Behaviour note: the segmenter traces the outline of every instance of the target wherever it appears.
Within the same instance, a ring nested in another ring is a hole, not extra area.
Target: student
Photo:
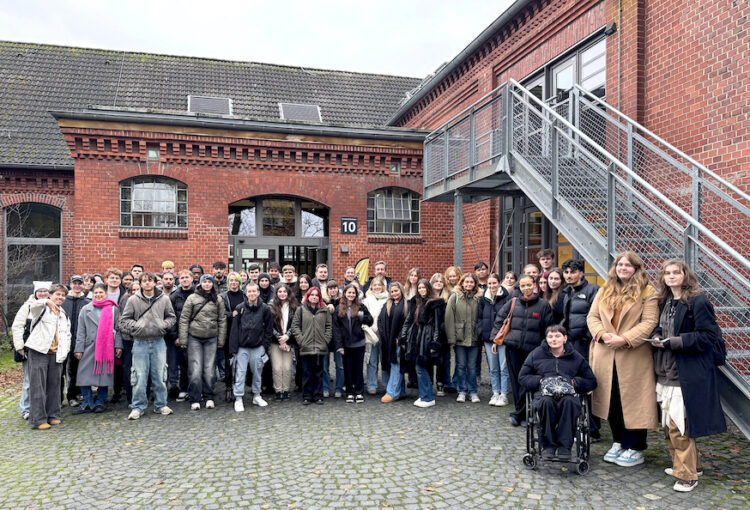
[[[385,280],[381,277],[375,277],[371,283],[370,287],[362,303],[363,303],[374,319],[378,317],[389,296],[386,290]],[[381,358],[381,344],[379,342],[373,345],[368,345],[369,357],[366,370],[367,374],[366,381],[368,394],[375,395],[378,389],[378,368]],[[384,386],[387,384],[389,377],[390,365],[381,367],[381,380]],[[378,326],[375,322],[372,327],[373,332],[378,333]]]
[[[428,280],[422,279],[416,283],[416,295],[408,301],[408,314],[399,337],[399,345],[405,351],[404,360],[414,364],[416,368],[417,382],[419,397],[413,404],[418,407],[425,408],[435,406],[435,401],[430,374],[433,365],[440,362],[441,344],[445,342],[445,302],[440,298],[435,296]]]
[[[163,293],[169,296],[175,289],[175,285],[176,281],[175,275],[171,272],[166,272],[162,274],[161,283],[161,289]]]
[[[510,294],[500,283],[500,276],[493,272],[487,279],[488,288],[479,300],[477,308],[477,330],[484,344],[484,349],[488,362],[490,381],[493,393],[488,405],[501,407],[508,404],[507,395],[509,391],[509,378],[505,353],[505,345],[497,346],[493,350],[494,342],[490,334],[493,328],[495,316],[510,298]]]
[[[242,283],[242,279],[240,273],[234,272],[230,272],[227,277],[228,286],[228,290],[220,295],[223,305],[226,321],[226,339],[231,338],[233,323],[233,311],[246,300],[245,295],[241,287]],[[231,355],[229,351],[229,342],[227,339],[221,351],[223,355],[224,363],[223,381],[225,384],[225,398],[226,402],[235,402],[232,390],[234,379],[231,366],[227,366],[227,362],[231,359]]]
[[[298,277],[294,290],[295,296],[300,303],[304,302],[303,301],[303,297],[312,286],[312,280],[307,274],[303,274]]]
[[[261,270],[260,266],[256,263],[253,263],[248,266],[248,282],[256,283],[257,285],[258,280]]]
[[[418,282],[421,278],[421,270],[418,268],[411,268],[407,273],[406,278],[406,282],[404,285],[404,290],[406,299],[408,300],[412,298],[416,295],[417,289],[416,287]]]
[[[271,261],[268,265],[268,272],[272,286],[275,288],[277,284],[279,284],[281,280],[280,275],[281,268],[279,263],[275,261]]]
[[[14,319],[12,326],[12,333],[14,349],[18,355],[15,359],[20,359],[22,363],[23,377],[22,391],[19,406],[22,419],[28,420],[30,415],[28,357],[26,353],[24,344],[27,338],[24,338],[35,324],[37,323],[42,312],[47,310],[43,307],[35,306],[32,309],[32,304],[49,298],[49,290],[53,282],[33,281],[33,292],[26,301],[19,309]]]
[[[198,411],[204,398],[206,409],[214,409],[215,359],[217,350],[224,346],[226,335],[226,316],[223,305],[219,300],[215,280],[209,275],[203,275],[196,289],[186,300],[179,320],[179,339],[181,348],[187,351],[189,385],[188,390],[192,411]]]
[[[553,325],[546,329],[546,338],[539,347],[535,348],[526,359],[519,374],[519,382],[526,392],[534,392],[532,406],[539,414],[542,432],[541,436],[542,458],[550,461],[556,456],[558,460],[569,461],[576,431],[576,421],[581,412],[581,405],[576,393],[585,394],[596,388],[596,379],[586,359],[568,345],[565,327]],[[560,391],[568,384],[568,392],[562,391],[558,394],[545,395],[545,383],[548,379],[556,382]]]
[[[356,286],[350,284],[345,289],[337,310],[333,315],[332,323],[334,348],[344,356],[345,383],[347,394],[346,403],[364,403],[364,396],[363,363],[366,345],[362,325],[372,326],[373,319],[366,306],[360,303],[358,296],[359,292]]]
[[[479,403],[477,382],[476,361],[480,348],[477,333],[477,310],[478,306],[477,279],[473,273],[466,273],[462,277],[453,295],[448,301],[445,312],[445,329],[448,343],[454,347],[456,363],[456,384],[458,392],[457,402],[462,403],[466,401],[466,396],[468,392],[472,403]]]
[[[297,280],[295,267],[291,265],[286,265],[282,267],[282,281],[288,286],[293,289]]]
[[[315,277],[310,284],[321,289],[321,293],[323,297],[324,302],[328,302],[328,298],[326,282],[328,281],[328,265],[321,263],[316,266]]]
[[[333,394],[335,398],[341,398],[343,395],[345,380],[343,357],[341,353],[335,351],[332,344],[327,347],[329,347],[328,354],[323,364],[323,394],[324,398],[328,398],[332,393],[330,373],[330,356],[333,354],[335,370],[335,376]],[[341,296],[342,289],[335,280],[329,280],[327,284],[328,290],[328,307],[329,313],[333,314],[339,305]]]
[[[132,410],[127,419],[138,420],[148,406],[147,388],[150,377],[154,398],[154,413],[165,415],[172,414],[172,410],[166,405],[167,401],[166,374],[167,370],[166,347],[164,336],[176,323],[176,316],[169,298],[156,288],[156,277],[151,273],[141,273],[140,281],[141,289],[129,298],[120,319],[120,330],[133,337],[132,363],[133,362],[132,376],[135,380],[133,387]]]
[[[440,363],[435,365],[436,397],[445,397],[446,385],[452,386],[451,375],[451,347],[446,341],[441,344],[441,349]],[[432,287],[434,295],[441,298],[446,303],[453,293],[448,290],[446,281],[444,275],[440,273],[434,273],[429,281]]]
[[[444,275],[446,281],[446,285],[450,293],[454,291],[453,290],[458,284],[462,276],[462,273],[459,267],[453,266],[449,266],[445,271]]]
[[[121,282],[122,286],[127,290],[128,292],[134,280],[132,273],[128,272],[124,272],[123,274],[122,272]]]
[[[66,298],[67,290],[63,285],[55,284],[49,288],[49,298],[29,303],[30,315],[39,318],[22,347],[25,348],[28,359],[30,410],[29,423],[32,428],[42,430],[61,424],[61,370],[63,361],[67,358],[71,343],[69,318],[61,307]]]
[[[222,261],[215,261],[212,266],[212,272],[213,276],[217,289],[217,293],[225,292],[227,289],[226,273],[227,267],[226,263]]]
[[[166,260],[161,263],[162,274],[168,272],[174,274],[175,274],[175,266],[174,262],[169,260]]]
[[[474,265],[474,273],[477,280],[477,291],[478,295],[482,295],[487,288],[487,280],[489,273],[489,269],[488,265],[484,262],[480,261]]]
[[[93,286],[96,282],[93,274],[85,273],[82,276],[84,282],[83,287],[83,294],[89,299],[93,298],[91,293]]]
[[[387,266],[386,261],[380,260],[374,263],[373,269],[374,271],[374,276],[367,281],[363,287],[362,285],[361,291],[364,295],[369,289],[369,287],[373,277],[381,276],[385,281],[388,286],[392,282],[391,278],[387,274]]]
[[[249,365],[252,373],[252,382],[253,404],[263,408],[268,405],[261,395],[261,377],[263,366],[268,359],[267,353],[270,346],[273,330],[273,320],[270,308],[259,300],[260,293],[258,284],[251,281],[246,285],[245,290],[247,300],[235,309],[230,340],[230,353],[235,364],[235,375],[233,392],[235,397],[234,407],[236,412],[244,412],[243,398],[245,390],[246,373]]]
[[[118,304],[118,308],[122,311],[126,299],[123,299],[128,291],[122,283],[123,272],[115,268],[109,268],[105,274],[105,280],[107,287],[107,298],[112,300]]]
[[[276,401],[288,400],[291,387],[291,376],[295,339],[291,332],[291,327],[294,315],[299,304],[288,286],[279,282],[276,287],[271,306],[273,318],[273,340],[270,346],[269,354],[272,368],[273,382]]]
[[[541,272],[551,271],[555,264],[556,256],[554,250],[546,248],[539,251],[536,256],[538,261],[541,268]]]
[[[698,484],[698,478],[702,473],[701,462],[694,438],[723,433],[727,430],[719,394],[717,366],[724,363],[726,350],[711,302],[700,290],[697,277],[682,259],[665,260],[655,285],[660,289],[659,298],[660,307],[659,324],[652,334],[654,350],[654,367],[657,380],[656,388],[657,400],[660,404],[665,435],[673,466],[664,470],[678,479],[672,489],[679,492],[691,492]]]
[[[528,354],[541,344],[543,338],[547,328],[554,323],[552,311],[548,303],[535,294],[536,283],[533,277],[529,275],[524,275],[518,280],[521,298],[510,298],[496,316],[490,336],[493,340],[506,318],[511,316],[510,329],[504,341],[506,357],[514,400],[515,408],[510,417],[511,426],[519,426],[525,423],[526,410],[525,405],[525,389],[520,385],[518,377],[522,366]],[[513,306],[512,316],[509,310]]]
[[[258,277],[259,295],[259,299],[265,304],[269,304],[274,294],[272,285],[270,275],[266,273],[260,273]]]
[[[658,293],[651,286],[641,258],[633,252],[625,252],[618,255],[609,271],[604,285],[596,295],[587,318],[587,324],[591,334],[593,345],[590,350],[591,365],[598,381],[598,387],[593,393],[592,411],[595,416],[608,420],[612,431],[613,443],[603,460],[627,468],[644,463],[643,451],[647,448],[647,431],[658,426],[655,383],[652,348],[646,340],[657,325],[659,316]]]
[[[332,318],[322,299],[322,294],[317,287],[310,287],[305,295],[303,302],[295,312],[291,327],[291,332],[299,346],[302,381],[303,405],[314,403],[323,405],[323,367],[324,359],[327,359],[328,346],[332,340]]]
[[[245,282],[246,284],[249,279],[249,276],[247,272],[248,271],[242,270],[237,273],[240,275],[241,283],[241,287],[244,289]]]
[[[193,284],[196,285],[199,283],[200,277],[204,274],[204,270],[202,266],[198,264],[192,264],[189,269],[193,277]]]
[[[73,275],[70,280],[70,289],[62,306],[70,322],[71,328],[71,342],[74,342],[77,337],[79,315],[84,306],[91,302],[83,293],[84,281],[82,275]],[[62,371],[63,375],[67,380],[67,387],[66,396],[69,407],[75,407],[79,405],[80,401],[78,385],[76,381],[78,370],[78,358],[71,352],[63,364]],[[61,380],[61,388],[65,386]]]
[[[140,277],[143,272],[144,272],[144,268],[142,265],[138,264],[134,264],[131,268],[130,272],[133,276],[134,281],[138,280],[139,281],[140,281]]]
[[[108,393],[108,388],[114,384],[115,359],[122,356],[123,345],[118,325],[120,313],[117,302],[107,297],[107,285],[97,283],[93,288],[93,301],[85,305],[79,313],[77,334],[74,351],[74,355],[79,362],[77,368],[77,382],[83,395],[79,409],[72,414],[101,413],[106,411],[105,405]],[[97,388],[95,399],[92,386]]]
[[[555,323],[561,323],[563,319],[563,295],[562,293],[566,286],[563,270],[559,268],[553,268],[549,271],[544,271],[540,277],[540,296],[549,303],[553,311]],[[542,284],[543,281],[547,283]]]
[[[386,394],[381,398],[381,402],[388,403],[405,398],[406,394],[404,375],[401,371],[401,364],[402,350],[399,345],[398,338],[407,316],[406,301],[403,296],[403,286],[397,282],[392,282],[389,286],[389,298],[379,314],[377,322],[382,354],[381,362],[384,367],[389,366],[389,376],[386,388]]]
[[[187,352],[180,346],[178,326],[185,303],[195,290],[193,274],[190,270],[183,270],[179,272],[179,287],[173,292],[169,296],[176,318],[175,326],[170,329],[165,336],[167,349],[169,397],[179,402],[184,401],[189,397],[188,361]]]
[[[513,271],[509,271],[504,274],[501,284],[510,294],[514,294],[518,279],[517,275]]]

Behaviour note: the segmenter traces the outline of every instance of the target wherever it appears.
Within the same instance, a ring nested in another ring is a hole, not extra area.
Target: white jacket
[[[62,363],[66,358],[70,351],[71,341],[70,322],[65,312],[61,307],[59,316],[49,310],[46,311],[37,325],[31,332],[29,337],[25,344],[28,349],[32,349],[43,354],[47,354],[54,338],[55,330],[57,330],[58,336],[58,345],[56,355],[56,359],[57,363]],[[38,317],[48,302],[48,299],[33,301],[29,304],[30,314],[34,317]]]
[[[384,292],[380,294],[375,294],[372,290],[368,290],[365,297],[362,302],[373,317],[373,326],[370,327],[374,330],[372,331],[377,331],[377,324],[378,318],[383,307],[386,303],[388,299],[388,293]]]
[[[26,321],[28,318],[32,319],[32,324],[41,310],[37,310],[36,316],[31,314],[30,305],[37,301],[33,294],[29,296],[29,297],[19,309],[12,323],[12,334],[14,350],[18,351],[24,348],[24,342],[23,337]]]

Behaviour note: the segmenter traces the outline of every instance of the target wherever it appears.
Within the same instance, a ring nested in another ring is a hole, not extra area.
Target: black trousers
[[[323,398],[323,363],[328,360],[328,355],[303,355],[299,357],[300,363],[302,383],[303,399],[308,400],[315,400]]]
[[[353,348],[344,348],[344,360],[345,382],[347,394],[355,394],[359,395],[364,393],[363,363],[365,352],[365,346]]]
[[[616,368],[617,367],[613,366],[613,376],[608,419],[612,433],[614,442],[621,443],[623,449],[631,449],[639,451],[643,451],[647,449],[647,429],[628,429],[625,427],[618,378]]]
[[[73,352],[71,351],[68,356],[63,369],[63,375],[67,380],[66,400],[76,399],[80,393],[77,383],[77,373],[79,361],[75,356]]]
[[[533,408],[539,413],[541,430],[541,448],[554,448],[561,447],[570,449],[573,444],[575,432],[576,421],[581,411],[581,405],[577,396],[565,396],[558,400],[549,396],[541,396],[539,391],[532,401]]]
[[[526,409],[525,405],[526,391],[519,383],[518,377],[521,369],[529,353],[525,351],[506,346],[505,350],[510,382],[514,400],[515,410],[511,413],[519,422],[526,419]]]

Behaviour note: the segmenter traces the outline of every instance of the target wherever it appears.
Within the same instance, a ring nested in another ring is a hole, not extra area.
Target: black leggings
[[[620,443],[623,449],[631,449],[639,451],[643,451],[647,449],[647,429],[628,429],[625,427],[616,366],[613,365],[613,376],[608,418],[614,441]]]

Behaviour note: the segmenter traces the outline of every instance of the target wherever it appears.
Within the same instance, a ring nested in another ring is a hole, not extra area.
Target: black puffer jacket
[[[518,297],[512,316],[510,330],[504,342],[508,347],[523,351],[530,352],[541,344],[548,326],[554,324],[553,314],[548,302],[535,295],[528,300]],[[509,313],[513,300],[509,299],[495,318],[494,325],[490,334],[493,339]]]
[[[187,290],[185,290],[180,286],[176,290],[169,294],[169,298],[172,304],[176,317],[176,323],[174,327],[169,330],[165,336],[166,340],[173,341],[179,339],[179,323],[184,305],[189,296],[194,293],[194,286]]]
[[[441,298],[431,299],[422,305],[416,317],[416,296],[408,301],[409,311],[399,336],[399,341],[404,353],[404,358],[407,362],[416,363],[424,367],[428,367],[433,363],[438,365],[441,361],[441,347],[448,343],[445,331],[445,313],[446,303]]]
[[[353,348],[364,347],[366,343],[362,329],[362,325],[373,326],[374,320],[366,306],[360,303],[359,308],[360,313],[356,314],[350,319],[346,316],[340,318],[337,306],[332,315],[333,336],[334,350],[338,350],[342,348]]]
[[[586,393],[596,388],[597,382],[592,370],[585,358],[575,351],[569,343],[564,344],[564,353],[558,358],[554,357],[545,339],[541,345],[533,350],[526,359],[519,373],[519,384],[528,391],[533,392],[539,389],[541,379],[551,377],[562,376],[570,380],[578,393]]]
[[[558,301],[562,298],[563,306],[563,318],[562,325],[566,328],[568,340],[576,350],[588,359],[589,344],[592,338],[587,323],[587,317],[593,302],[599,289],[598,285],[589,283],[585,278],[580,285],[576,287],[568,286],[562,292]]]
[[[273,332],[273,320],[271,310],[269,306],[259,301],[254,304],[244,302],[235,309],[239,313],[234,317],[231,332],[229,346],[229,352],[233,355],[237,353],[240,347],[247,348],[255,348],[263,346],[267,352],[270,346]]]
[[[500,286],[495,296],[491,296],[489,288],[479,300],[477,312],[477,332],[480,338],[484,342],[492,342],[494,337],[489,336],[493,328],[496,315],[510,298],[510,294],[504,287]]]

